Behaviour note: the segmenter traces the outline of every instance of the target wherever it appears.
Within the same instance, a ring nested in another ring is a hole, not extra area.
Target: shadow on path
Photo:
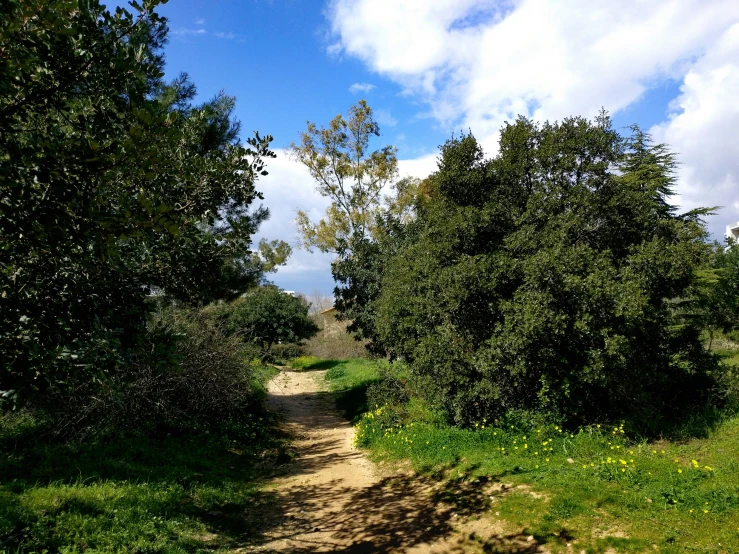
[[[489,510],[494,498],[507,492],[505,487],[485,479],[440,481],[432,477],[399,473],[386,476],[378,475],[377,470],[353,444],[354,429],[336,411],[332,395],[322,390],[323,372],[296,372],[283,370],[271,384],[268,405],[285,416],[285,430],[293,436],[297,458],[273,482],[275,501],[265,506],[253,524],[262,528],[260,543],[247,547],[249,551],[267,552],[410,553],[443,552],[455,553],[488,552],[525,553],[542,552],[541,545],[521,532],[511,533],[499,522],[480,517]]]
[[[452,523],[476,517],[489,510],[492,498],[505,492],[491,492],[484,482],[447,482],[443,484],[426,477],[402,475],[384,477],[377,483],[359,490],[344,486],[337,480],[322,484],[291,489],[289,496],[282,498],[277,511],[270,515],[274,525],[279,521],[276,533],[271,537],[275,548],[262,551],[305,553],[313,552],[368,553],[411,552],[436,552],[465,553],[472,552],[529,553],[542,552],[540,544],[524,533],[505,533],[481,520],[475,527],[475,532],[460,533]],[[335,505],[327,511],[325,505]]]

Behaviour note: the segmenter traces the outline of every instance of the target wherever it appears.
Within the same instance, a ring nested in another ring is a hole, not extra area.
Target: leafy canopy
[[[699,273],[700,280],[697,284],[698,310],[699,319],[704,322],[709,334],[709,349],[716,329],[728,333],[739,329],[739,248],[734,240],[729,240],[725,246],[717,243],[714,246],[710,265]]]
[[[154,12],[159,1],[132,2],[132,12],[118,7],[111,13],[96,0],[49,2],[42,0],[8,0],[0,5],[0,175],[0,389],[3,399],[16,398],[19,393],[104,377],[105,373],[125,367],[127,351],[136,345],[149,311],[145,299],[155,289],[185,303],[198,304],[221,298],[234,298],[261,279],[264,271],[284,261],[285,249],[276,244],[262,250],[270,255],[256,258],[250,250],[251,236],[269,213],[263,208],[251,210],[252,202],[263,197],[254,187],[259,176],[266,175],[264,160],[275,155],[268,149],[272,137],[253,136],[245,149],[239,142],[239,124],[233,120],[234,99],[222,93],[200,105],[193,104],[196,90],[185,74],[170,83],[163,82],[163,48],[167,32],[166,20]]]
[[[396,148],[389,146],[370,152],[369,143],[371,137],[380,135],[379,125],[374,119],[372,110],[363,99],[350,108],[347,120],[341,114],[333,118],[326,129],[308,121],[307,131],[302,133],[298,144],[293,143],[290,148],[293,157],[307,167],[319,193],[332,201],[324,216],[317,224],[312,222],[306,212],[298,210],[297,224],[304,246],[309,249],[315,247],[324,252],[336,252],[342,240],[346,241],[353,235],[363,236],[372,231],[374,218],[380,207],[383,189],[398,175]]]
[[[229,304],[225,304],[214,307],[214,311],[225,323],[226,327],[231,333],[240,336],[245,342],[259,344],[263,353],[263,358],[267,357],[272,346],[277,343],[298,343],[315,335],[320,330],[308,314],[310,306],[302,297],[289,295],[274,285],[267,285],[250,290],[242,297]]]
[[[351,252],[333,265],[339,306],[361,335],[371,339],[375,350],[406,361],[430,399],[459,424],[516,410],[547,412],[562,420],[577,421],[641,414],[643,423],[659,425],[659,418],[702,401],[712,385],[711,364],[700,343],[698,326],[682,318],[675,306],[686,293],[707,253],[700,211],[679,215],[669,201],[674,183],[675,156],[635,127],[629,136],[619,136],[605,114],[593,121],[577,118],[540,125],[522,117],[502,129],[499,155],[487,159],[472,134],[450,139],[441,149],[437,172],[430,177],[416,201],[414,218],[404,223],[390,214],[377,222],[385,231],[376,239],[358,238]]]

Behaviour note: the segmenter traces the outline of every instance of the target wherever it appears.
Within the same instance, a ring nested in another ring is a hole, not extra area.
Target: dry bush
[[[214,319],[196,311],[169,308],[158,313],[151,325],[150,339],[125,369],[98,384],[91,383],[76,389],[73,394],[51,400],[57,420],[56,434],[69,438],[79,438],[105,430],[158,431],[183,431],[205,429],[238,419],[250,411],[253,388],[253,369],[249,362],[255,353],[237,337],[228,337]]]
[[[320,329],[319,333],[305,343],[304,350],[305,355],[313,356],[324,359],[337,359],[368,358],[369,354],[365,347],[366,341],[358,341],[352,336],[347,333],[346,329],[348,322],[335,320],[332,316],[317,315],[313,316]]]
[[[310,304],[310,308],[309,315],[314,316],[325,310],[330,309],[334,304],[334,300],[332,296],[324,295],[319,289],[314,289],[313,292],[305,297]]]

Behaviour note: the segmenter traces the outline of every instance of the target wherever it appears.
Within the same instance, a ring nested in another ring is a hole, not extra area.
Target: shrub
[[[268,361],[272,363],[284,363],[285,361],[294,359],[304,355],[305,346],[301,344],[287,343],[289,344],[277,344],[272,347]]]
[[[336,380],[344,378],[347,374],[345,368],[340,366],[330,367],[326,372],[325,377],[326,380]]]
[[[324,359],[340,359],[369,358],[369,353],[366,347],[367,342],[363,340],[357,340],[346,331],[346,322],[339,322],[334,328],[328,329],[322,329],[317,335],[305,342],[305,354]]]
[[[62,398],[50,397],[47,405],[57,421],[56,433],[63,436],[80,437],[110,429],[143,432],[185,431],[220,427],[224,423],[242,418],[256,407],[252,401],[254,370],[249,361],[259,353],[254,347],[243,343],[238,337],[226,335],[215,320],[196,310],[168,308],[158,312],[152,319],[146,343],[141,345],[126,371],[113,374],[100,385],[89,385],[79,388],[71,395]]]
[[[309,305],[303,298],[293,296],[274,286],[269,285],[252,289],[232,303],[224,305],[216,311],[224,321],[229,332],[247,342],[258,345],[261,349],[263,362],[269,359],[272,346],[281,342],[294,343],[314,336],[319,328],[308,315]]]
[[[379,380],[371,384],[367,391],[367,402],[369,406],[393,406],[403,404],[409,401],[412,394],[411,386],[409,386],[407,368],[400,364],[394,364],[379,365]]]

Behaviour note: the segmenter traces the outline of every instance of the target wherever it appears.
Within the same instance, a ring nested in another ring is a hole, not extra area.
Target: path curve
[[[384,476],[353,444],[354,428],[336,412],[332,396],[325,390],[325,371],[295,371],[282,367],[280,372],[268,385],[267,408],[283,413],[285,430],[293,437],[297,458],[287,466],[286,474],[273,480],[276,499],[268,516],[269,529],[264,530],[265,542],[249,551],[297,553],[330,552],[361,553],[465,553],[486,551],[507,552],[540,552],[538,544],[519,533],[506,533],[502,523],[479,517],[489,509],[495,494],[505,490],[505,486],[475,481],[460,481],[450,485],[402,472]]]

